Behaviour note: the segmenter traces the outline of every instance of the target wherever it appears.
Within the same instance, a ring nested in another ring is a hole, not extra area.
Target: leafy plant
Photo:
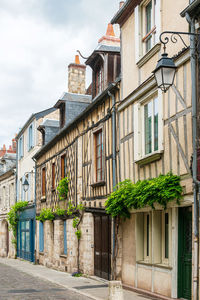
[[[61,179],[59,183],[57,188],[58,192],[58,196],[60,200],[64,200],[67,199],[68,191],[68,187],[69,179],[70,178],[66,177],[62,179]]]
[[[61,207],[57,207],[54,213],[58,215],[59,216],[64,216],[66,214],[66,210],[64,209],[59,208]]]
[[[51,208],[45,209],[47,208],[43,208],[40,213],[40,215],[36,217],[36,220],[38,220],[42,222],[46,221],[47,220],[54,220],[55,217],[53,213]]]
[[[28,203],[27,201],[19,201],[13,205],[8,213],[7,217],[9,224],[9,230],[12,230],[14,238],[13,237],[12,242],[15,246],[16,248],[17,243],[16,239],[17,233],[17,226],[19,219],[19,213],[21,210],[22,212],[24,208],[27,207]]]
[[[76,277],[81,277],[83,274],[79,272],[75,272],[71,274],[73,275],[71,276]]]
[[[135,184],[130,181],[132,180],[126,180],[118,184],[115,189],[108,198],[106,202],[106,211],[114,217],[120,216],[121,217],[129,218],[130,214],[129,210],[132,208],[137,209],[142,208],[148,205],[154,209],[154,203],[157,203],[163,206],[165,210],[167,206],[167,203],[175,199],[178,203],[182,196],[182,187],[180,184],[180,177],[171,173],[169,173],[152,179],[139,181]]]

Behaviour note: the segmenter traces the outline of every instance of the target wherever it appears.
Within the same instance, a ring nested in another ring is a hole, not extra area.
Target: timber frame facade
[[[121,80],[116,78],[119,73],[119,47],[100,45],[85,62],[93,69],[92,102],[82,113],[66,126],[46,145],[35,156],[37,168],[36,215],[44,208],[51,208],[55,212],[57,207],[66,209],[69,201],[76,205],[80,203],[84,203],[85,211],[81,226],[82,235],[79,244],[75,237],[71,217],[67,216],[63,218],[56,217],[54,221],[37,222],[36,235],[36,262],[70,272],[80,270],[85,273],[111,279],[111,259],[114,249],[112,238],[112,223],[104,208],[105,201],[113,189],[114,184],[129,178],[134,182],[155,177],[172,172],[180,176],[184,194],[179,206],[174,200],[168,206],[166,210],[156,204],[153,211],[149,206],[139,210],[132,210],[130,220],[120,220],[116,267],[117,279],[121,279],[124,286],[146,293],[160,295],[171,298],[182,298],[189,299],[193,297],[192,287],[193,275],[193,218],[194,208],[192,175],[191,177],[192,135],[191,72],[189,47],[183,49],[179,42],[167,49],[169,56],[173,56],[177,69],[175,83],[165,94],[158,91],[152,72],[162,52],[159,40],[159,34],[168,28],[168,15],[176,21],[180,13],[187,5],[187,1],[177,1],[175,6],[173,1],[153,0],[141,1],[127,0],[112,20],[112,24],[119,23],[121,30]],[[69,186],[68,199],[59,202],[56,188],[62,176],[63,164],[65,176],[69,176]],[[174,30],[189,30],[186,20],[180,18],[180,22],[171,24]],[[149,26],[145,26],[144,20],[149,21]],[[114,68],[110,67],[111,62],[116,64]],[[116,122],[116,128],[114,128],[113,116]],[[114,140],[117,146],[112,148]],[[108,72],[112,68],[112,76]]]

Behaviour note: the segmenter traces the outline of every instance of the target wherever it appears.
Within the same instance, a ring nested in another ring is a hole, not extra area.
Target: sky
[[[107,25],[113,16],[118,10],[120,1],[116,0],[23,0],[0,0],[0,149],[5,143],[7,147],[11,144],[11,140],[32,114],[53,106],[62,94],[67,91],[67,68],[69,63],[74,62],[74,57],[78,48],[85,57],[89,56],[96,47],[99,38],[105,34]],[[91,73],[88,69],[87,74],[87,85],[91,79]],[[82,59],[80,63],[85,63]]]

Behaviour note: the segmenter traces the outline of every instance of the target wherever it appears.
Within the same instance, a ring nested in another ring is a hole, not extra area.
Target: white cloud
[[[96,1],[92,0],[78,0],[74,1],[66,0],[0,0],[0,34],[1,38],[0,55],[0,148],[4,143],[8,146],[15,133],[20,129],[27,120],[31,114],[50,107],[54,105],[60,95],[67,90],[67,65],[72,62],[78,48],[84,55],[88,56],[96,46],[99,38],[105,33],[107,25],[115,12],[118,8],[118,0],[113,0],[109,1],[105,0]],[[91,79],[87,79],[88,84]]]

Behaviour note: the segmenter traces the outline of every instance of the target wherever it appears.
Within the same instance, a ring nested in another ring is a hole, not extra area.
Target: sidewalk
[[[90,299],[99,300],[108,300],[108,282],[102,279],[94,277],[95,278],[77,277],[72,277],[69,273],[57,271],[40,265],[35,265],[29,262],[16,259],[0,258],[0,263],[7,265],[16,269],[20,271],[41,279],[46,280],[59,285],[67,289],[89,297]],[[146,300],[146,298],[139,294],[125,290],[124,291],[124,300]]]

